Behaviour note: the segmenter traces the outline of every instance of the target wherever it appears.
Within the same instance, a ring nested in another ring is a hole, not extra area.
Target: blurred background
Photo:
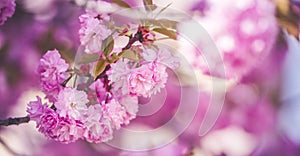
[[[182,65],[178,71],[169,71],[169,79],[165,90],[149,99],[140,99],[140,111],[153,109],[153,114],[141,113],[125,128],[131,130],[141,130],[145,131],[162,127],[158,132],[147,136],[131,135],[125,132],[116,134],[112,143],[93,144],[83,141],[79,141],[67,145],[47,139],[37,131],[33,122],[16,126],[0,127],[0,155],[7,156],[53,156],[68,155],[72,156],[95,155],[148,156],[152,155],[179,156],[183,155],[198,156],[296,156],[300,154],[300,64],[299,22],[300,0],[191,0],[166,0],[162,1],[154,0],[155,4],[163,7],[171,4],[169,8],[186,14],[199,23],[210,37],[217,49],[222,60],[222,65],[225,75],[210,70],[218,71],[219,66],[217,61],[213,67],[208,67],[206,63],[215,61],[205,49],[208,45],[202,43],[201,33],[190,44],[180,35],[177,43],[167,42],[178,50],[186,65]],[[44,96],[40,90],[36,70],[41,56],[49,49],[58,49],[66,61],[72,64],[79,46],[79,15],[85,11],[84,6],[104,8],[103,6],[87,5],[93,0],[76,0],[72,1],[64,0],[16,0],[15,12],[0,28],[0,119],[25,116],[28,101],[34,100],[37,95]],[[169,142],[158,148],[147,151],[132,151],[115,147],[113,142],[133,149],[141,145],[150,148],[164,142]],[[178,31],[184,35],[190,32],[198,34],[198,28],[189,26],[187,22],[181,22],[178,27]],[[174,120],[180,123],[190,112],[193,116],[187,125],[164,126],[170,121]],[[123,0],[135,7],[142,5],[142,0]],[[0,0],[0,16],[4,16],[5,0]],[[224,100],[214,101],[214,95],[219,93],[224,95]],[[200,127],[209,126],[203,135],[199,135]],[[219,88],[214,85],[220,82],[225,85]],[[218,106],[215,110],[210,110],[214,105]],[[196,102],[197,109],[191,106]],[[180,108],[184,108],[182,112],[177,113]],[[181,96],[189,94],[186,98]],[[179,134],[180,129],[185,130]],[[209,125],[205,124],[208,119]]]

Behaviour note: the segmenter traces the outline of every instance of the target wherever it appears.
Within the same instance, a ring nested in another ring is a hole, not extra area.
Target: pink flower
[[[153,94],[155,94],[160,91],[161,88],[165,87],[165,84],[167,80],[167,76],[166,67],[162,65],[159,65],[155,63],[150,63],[143,65],[140,67],[133,70],[130,74],[128,80],[128,84],[130,92],[130,94],[140,96],[149,97]]]
[[[94,101],[98,101],[96,102],[100,103],[104,100],[105,100],[107,95],[106,90],[104,87],[104,86],[103,82],[99,79],[98,79],[90,85],[89,89],[95,92],[94,94],[90,92],[89,92],[88,96],[90,97],[88,98],[92,98],[96,96],[96,99],[98,99]]]
[[[3,25],[9,17],[12,17],[15,11],[15,5],[16,7],[15,0],[1,0],[0,7],[1,12],[0,15],[0,25]]]
[[[59,117],[57,113],[53,110],[48,108],[43,112],[45,113],[40,116],[40,120],[37,123],[37,127],[39,131],[40,132],[44,134],[48,137],[52,136],[53,131],[57,126],[59,122]]]
[[[89,106],[89,107],[85,115],[86,115],[83,121],[86,128],[86,129],[84,132],[84,137],[87,141],[97,143],[104,142],[109,140],[113,138],[112,137],[113,130],[110,123],[109,119],[103,116],[103,111],[100,105],[98,104],[94,105]]]
[[[49,101],[54,102],[56,101],[58,93],[62,88],[61,84],[66,80],[69,75],[66,71],[68,70],[69,66],[61,57],[58,51],[55,49],[56,50],[49,51],[44,55],[40,61],[38,68],[38,72],[40,75],[41,85],[42,89],[46,94]]]
[[[157,63],[162,64],[174,70],[175,69],[178,67],[179,67],[180,63],[178,58],[173,56],[169,50],[165,48],[159,48],[158,50],[154,49],[145,48],[143,51],[142,56],[145,60],[147,62],[153,62]]]
[[[84,127],[81,121],[72,119],[67,117],[60,117],[59,120],[58,124],[55,129],[52,130],[49,137],[57,141],[64,143],[70,143],[75,141],[83,137]]]
[[[119,103],[123,106],[126,111],[126,115],[124,119],[123,118],[123,122],[125,125],[129,124],[129,121],[137,117],[136,116],[136,115],[138,111],[138,98],[137,96],[127,95],[123,95],[119,101]]]
[[[123,124],[126,117],[126,111],[124,107],[114,99],[113,99],[108,103],[103,105],[104,113],[105,113],[104,115],[108,117],[106,118],[109,118],[112,125],[115,129],[120,129],[121,125]]]
[[[126,59],[120,59],[115,63],[111,65],[111,69],[107,72],[109,81],[110,79],[110,84],[112,84],[112,92],[115,97],[118,98],[121,96],[129,94],[139,96],[149,97],[153,94],[159,92],[161,88],[165,87],[165,85],[167,78],[166,66],[157,62],[158,59],[150,59],[150,55],[149,57],[150,63],[144,62],[144,64],[137,68],[130,69],[129,66],[130,62]]]
[[[151,91],[154,85],[155,85],[153,81],[153,71],[146,65],[142,65],[141,67],[134,69],[135,70],[130,73],[128,80],[129,89],[131,94],[134,95],[148,97],[150,97],[152,92]]]
[[[47,138],[62,142],[63,143],[68,143],[73,142],[83,136],[84,127],[81,121],[72,119],[67,116],[68,117],[60,117],[58,113],[51,109],[47,107],[45,107],[41,110],[40,110],[38,115],[39,119],[35,120],[37,124],[38,131],[44,134]]]
[[[93,12],[87,12],[87,13],[80,16],[79,18],[81,27],[79,31],[79,34],[81,45],[85,46],[85,50],[83,50],[87,53],[97,53],[101,52],[102,41],[108,37],[112,32],[111,30],[106,27],[103,23],[104,20],[108,20],[105,15],[100,15]]]
[[[156,93],[160,92],[160,89],[165,87],[165,85],[167,81],[168,75],[166,71],[166,67],[164,65],[158,64],[152,63],[154,64],[149,64],[149,68],[153,71],[154,71],[153,76],[153,82],[155,83],[154,87],[153,85],[152,94],[156,94]]]
[[[128,77],[131,71],[131,70],[128,65],[129,61],[128,59],[119,59],[116,63],[112,64],[111,65],[111,69],[107,72],[108,78],[110,82],[110,84],[113,84],[113,89],[112,87],[113,92],[117,92],[121,94],[119,95],[125,95],[129,93],[128,84]]]
[[[90,102],[88,101],[86,93],[83,91],[79,91],[73,88],[63,88],[65,89],[61,90],[58,96],[57,102],[55,104],[56,109],[57,107],[57,112],[58,112],[60,116],[65,117],[68,115],[68,116],[73,118],[75,119],[79,119],[81,118],[83,114],[87,109],[86,103]]]
[[[27,111],[29,113],[30,119],[35,121],[38,122],[40,121],[40,118],[44,113],[47,108],[47,104],[42,104],[41,99],[38,95],[37,97],[37,101],[32,101],[28,104],[29,108],[28,106]]]

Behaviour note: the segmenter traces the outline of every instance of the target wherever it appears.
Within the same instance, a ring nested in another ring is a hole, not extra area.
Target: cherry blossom
[[[64,117],[68,116],[73,118],[76,119],[80,119],[84,111],[88,110],[87,109],[86,103],[88,103],[88,101],[86,93],[83,91],[79,91],[73,88],[63,88],[65,89],[61,90],[58,96],[57,102],[55,102],[55,107],[57,108],[57,112],[58,112],[60,116]]]
[[[52,134],[49,137],[57,141],[64,143],[69,143],[73,142],[77,140],[83,136],[84,129],[83,125],[81,121],[76,120],[66,117],[60,117],[59,120],[58,125],[48,134]]]
[[[48,99],[52,102],[56,101],[59,92],[62,88],[62,83],[67,79],[69,75],[69,73],[65,72],[68,70],[69,66],[61,57],[60,53],[55,49],[53,50],[49,50],[42,58],[38,67],[38,72],[40,75],[41,85],[42,89],[46,94]]]
[[[101,46],[102,41],[108,37],[108,36],[113,32],[109,29],[103,24],[104,20],[108,20],[106,15],[99,15],[93,12],[90,11],[85,14],[81,15],[79,18],[81,27],[79,31],[79,34],[81,45],[85,46],[85,50],[83,50],[87,53],[100,53],[101,51]]]
[[[89,106],[89,107],[86,113],[85,117],[83,121],[85,126],[86,126],[86,129],[84,133],[84,137],[87,141],[96,143],[108,141],[108,140],[112,139],[112,135],[113,131],[111,124],[108,118],[102,115],[104,114],[102,107],[98,104],[99,105],[95,105]]]
[[[165,65],[166,66],[172,69],[175,69],[179,67],[179,63],[180,63],[178,58],[173,56],[169,50],[165,48],[159,48],[158,50],[154,49],[145,48],[142,54],[142,55],[145,60],[145,61],[150,62],[154,62]]]
[[[104,105],[103,107],[105,114],[110,120],[112,126],[116,129],[120,129],[121,125],[123,124],[126,117],[126,111],[124,107],[117,101],[113,99],[109,103]]]
[[[111,69],[107,72],[108,78],[109,79],[111,84],[113,84],[113,91],[121,90],[120,91],[123,96],[129,93],[128,82],[127,84],[129,74],[131,71],[128,65],[129,61],[128,59],[120,59],[115,63],[111,65]]]
[[[27,111],[28,112],[31,119],[37,122],[39,122],[41,115],[43,115],[43,114],[47,108],[47,104],[42,104],[41,98],[38,95],[37,97],[37,101],[32,101],[28,103],[29,108],[28,106]]]

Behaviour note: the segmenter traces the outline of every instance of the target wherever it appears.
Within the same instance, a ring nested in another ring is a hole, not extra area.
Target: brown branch
[[[69,82],[73,75],[72,73],[61,85],[61,86],[66,87],[67,83]]]
[[[4,120],[0,120],[0,126],[4,126],[17,125],[24,123],[28,123],[30,121],[30,117],[28,116],[24,116],[26,117],[22,117],[10,118]]]
[[[142,44],[143,40],[143,35],[141,30],[138,30],[136,34],[132,37],[133,36],[128,37],[130,38],[128,44],[123,48],[122,49],[122,50],[126,50],[131,48],[132,44],[133,44],[137,41],[140,41]]]

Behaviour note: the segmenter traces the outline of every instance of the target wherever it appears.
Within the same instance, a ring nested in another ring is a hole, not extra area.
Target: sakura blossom
[[[111,30],[107,28],[104,24],[104,22],[108,20],[107,17],[109,16],[105,15],[97,14],[94,12],[89,11],[85,14],[81,15],[79,18],[81,27],[79,31],[79,34],[81,45],[85,46],[85,52],[88,53],[101,53],[101,46],[102,40],[106,39],[112,32]]]
[[[131,71],[128,65],[129,61],[128,59],[120,59],[115,63],[111,65],[111,69],[109,70],[107,74],[108,74],[108,78],[110,81],[110,83],[114,85],[113,90],[114,91],[120,90],[121,94],[125,95],[129,93],[128,82],[128,77]]]
[[[28,103],[28,107],[27,112],[28,112],[31,119],[36,121],[37,122],[41,122],[39,121],[41,116],[41,114],[42,116],[45,111],[46,111],[47,107],[47,104],[42,104],[41,98],[38,95],[37,97],[37,101],[32,101]]]
[[[52,102],[56,101],[59,92],[62,88],[62,83],[67,79],[69,75],[69,73],[65,72],[68,70],[69,66],[61,57],[60,53],[55,49],[53,50],[47,51],[47,52],[40,61],[38,68],[38,72],[40,76],[42,90],[47,94],[47,98]]]
[[[129,124],[130,120],[134,119],[135,117],[136,119],[136,115],[138,111],[138,97],[136,96],[129,95],[125,95],[120,98],[118,102],[123,106],[126,111],[126,116],[123,120],[123,122],[125,125]]]
[[[153,87],[153,78],[152,80],[153,74],[153,70],[152,70],[146,65],[144,65],[136,69],[131,72],[128,78],[128,82],[130,93],[131,94],[139,96],[143,96],[148,97],[151,95],[151,91]]]
[[[111,123],[108,117],[106,116],[104,116],[104,111],[102,107],[98,104],[99,105],[95,105],[89,106],[89,107],[86,113],[85,119],[83,120],[86,127],[86,129],[83,135],[86,140],[90,142],[96,142],[94,143],[104,142],[112,139],[113,127],[112,129]]]
[[[38,122],[37,123],[38,130],[42,133],[43,133],[48,137],[50,138],[54,136],[52,135],[55,135],[53,131],[57,126],[59,122],[59,116],[55,111],[51,109],[46,109],[40,117],[40,121]]]
[[[60,117],[59,120],[58,125],[48,134],[52,134],[49,137],[57,141],[64,143],[70,143],[75,141],[82,137],[84,130],[83,124],[79,121],[66,117]]]
[[[103,115],[107,116],[108,119],[109,117],[112,126],[116,129],[120,129],[121,125],[123,124],[126,119],[124,118],[128,117],[126,115],[126,111],[124,107],[119,103],[115,100],[114,99],[109,102],[109,103],[104,105],[103,108],[105,114]]]
[[[78,139],[82,137],[84,128],[82,123],[81,122],[81,121],[70,118],[68,116],[64,117],[59,116],[59,114],[55,111],[47,106],[46,104],[42,105],[41,100],[38,96],[38,101],[34,101],[29,103],[29,107],[30,106],[27,110],[30,114],[31,118],[36,121],[37,125],[38,131],[44,134],[47,138],[52,139],[59,141],[63,143],[68,143],[73,142]]]
[[[80,119],[82,115],[87,109],[86,103],[88,103],[88,101],[86,93],[82,91],[79,91],[73,88],[65,88],[59,92],[57,101],[54,104],[57,109],[57,111],[60,115],[60,116],[64,117],[68,116],[73,118],[76,119]]]
[[[169,50],[165,48],[161,48],[157,50],[153,49],[144,49],[144,51],[142,55],[146,62],[154,62],[158,64],[162,64],[172,69],[174,69],[178,68],[180,64],[180,60],[176,57],[175,57],[171,54],[170,50]]]
[[[92,99],[92,97],[96,97],[96,98],[95,102],[96,100],[99,104],[100,103],[105,100],[105,99],[107,95],[106,90],[105,90],[103,82],[99,79],[98,79],[89,86],[89,89],[92,90],[92,93],[89,92]]]

